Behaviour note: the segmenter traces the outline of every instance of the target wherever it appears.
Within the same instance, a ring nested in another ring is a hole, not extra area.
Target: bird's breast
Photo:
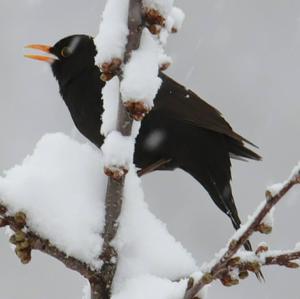
[[[72,118],[78,130],[87,138],[99,147],[103,144],[103,137],[100,133],[100,128],[102,123],[101,118],[103,111],[103,104],[101,98],[101,93],[103,85],[100,81],[100,70],[99,74],[93,69],[79,75],[68,84],[62,87],[60,91],[64,101],[68,108]]]

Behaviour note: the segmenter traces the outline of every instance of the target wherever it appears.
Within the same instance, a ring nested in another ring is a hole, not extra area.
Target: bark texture
[[[105,204],[106,208],[105,225],[103,235],[104,242],[101,257],[103,265],[98,276],[90,280],[91,290],[91,295],[92,299],[107,299],[111,297],[111,290],[114,276],[116,272],[118,261],[118,254],[115,248],[110,244],[116,235],[118,228],[118,219],[121,213],[123,192],[126,172],[124,174],[119,180],[115,180],[113,177],[109,177],[107,187]],[[132,51],[138,49],[140,42],[143,26],[143,19],[142,0],[130,0],[129,4],[128,23],[129,33],[123,62],[126,64],[130,58]],[[120,96],[117,124],[117,130],[124,136],[130,136],[131,134],[133,121],[126,109]],[[123,76],[121,71],[118,75],[121,83]]]

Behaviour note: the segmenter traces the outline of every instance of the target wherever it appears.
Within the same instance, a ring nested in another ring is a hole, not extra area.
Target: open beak
[[[59,58],[52,56],[32,55],[30,55],[26,54],[24,57],[32,59],[46,62],[51,63],[52,63]],[[38,44],[33,44],[25,46],[25,48],[34,49],[39,50],[46,53],[51,54],[51,49],[52,47],[50,46]]]

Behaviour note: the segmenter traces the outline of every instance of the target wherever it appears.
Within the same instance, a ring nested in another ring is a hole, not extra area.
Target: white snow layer
[[[144,7],[148,8],[149,9],[153,9],[158,10],[161,14],[161,15],[165,17],[169,15],[173,6],[174,0],[143,0]]]
[[[44,238],[48,239],[55,245],[67,254],[89,263],[96,267],[100,266],[97,260],[102,244],[99,235],[103,226],[104,210],[103,198],[105,193],[104,187],[107,178],[99,175],[102,163],[101,156],[86,144],[80,144],[62,134],[51,134],[43,137],[38,143],[32,155],[25,158],[22,164],[15,167],[5,173],[5,177],[0,177],[0,197],[4,204],[9,207],[9,212],[13,214],[19,211],[24,211],[28,218],[28,225],[37,233]]]
[[[6,172],[4,177],[0,177],[0,197],[2,201],[9,209],[9,213],[13,214],[18,211],[24,211],[28,218],[28,224],[31,229],[42,237],[48,239],[56,246],[70,255],[90,264],[95,267],[100,267],[101,263],[97,259],[101,251],[102,241],[100,236],[104,222],[104,200],[107,179],[103,172],[103,164],[101,152],[94,149],[88,144],[81,144],[58,132],[57,134],[47,134],[39,141],[33,154],[25,159],[21,165],[17,166]],[[121,282],[142,275],[150,274],[164,278],[174,279],[179,277],[183,277],[196,270],[195,262],[191,256],[168,232],[165,226],[151,214],[144,201],[142,191],[140,187],[140,179],[136,177],[135,171],[131,170],[126,179],[126,187],[124,197],[124,206],[120,219],[120,228],[115,243],[119,252],[120,262],[116,279],[116,289],[120,290]]]
[[[128,168],[133,161],[134,147],[135,143],[135,139],[130,136],[123,136],[120,132],[116,131],[112,131],[107,135],[101,148],[103,154],[104,164],[106,167],[113,166],[117,167],[120,166],[124,166]]]
[[[167,279],[151,275],[142,275],[135,278],[129,279],[124,282],[123,288],[113,294],[112,299],[141,299],[139,298],[148,299],[183,299],[187,284],[186,278],[178,282],[173,282]],[[83,287],[83,299],[90,299],[90,288],[88,284]],[[202,299],[206,298],[205,297],[207,288],[204,288],[200,293]]]
[[[300,160],[295,167],[294,167],[290,176],[290,180],[293,179],[294,179],[298,176],[300,175]]]
[[[102,21],[100,24],[99,32],[94,40],[98,53],[95,59],[96,64],[100,65],[111,62],[113,58],[118,58],[122,60],[124,55],[125,48],[127,41],[128,29],[127,25],[128,21],[128,10],[129,0],[108,0],[102,15]]]
[[[276,196],[282,189],[283,188],[285,183],[277,183],[275,184],[274,184],[270,186],[268,186],[266,190],[270,193],[272,197]]]
[[[165,224],[152,215],[149,218],[149,209],[145,201],[132,199],[139,198],[143,198],[143,192],[141,186],[141,181],[135,174],[135,170],[131,169],[127,176],[129,178],[125,187],[124,197],[126,198],[120,218],[120,227],[114,243],[121,253],[117,270],[117,276],[115,281],[116,291],[126,278],[132,278],[146,273],[174,280],[186,276],[195,270],[195,264],[192,258],[174,238],[168,233]],[[184,250],[185,252],[184,261],[181,257]],[[181,258],[180,262],[176,261],[176,257]],[[143,226],[142,230],[136,226]],[[172,247],[167,245],[172,243]],[[180,277],[177,273],[181,273]],[[153,242],[156,243],[155,247]]]
[[[124,78],[121,83],[121,91],[123,102],[132,101],[136,102],[140,101],[144,102],[149,108],[153,108],[153,101],[161,84],[161,80],[158,76],[159,68],[159,60],[161,52],[159,43],[154,38],[148,30],[149,29],[144,29],[141,39],[140,48],[132,53],[131,59],[124,67]]]
[[[117,76],[114,77],[114,78],[107,82],[102,90],[102,96],[104,111],[102,115],[102,120],[101,133],[102,135],[107,136],[111,131],[116,130],[117,124],[118,111],[119,103],[119,80]]]
[[[115,293],[112,299],[154,299],[183,299],[187,283],[185,279],[179,282],[172,282],[169,280],[149,275],[139,276],[141,277],[131,279],[126,281],[123,287],[119,292]]]
[[[158,61],[160,67],[166,64],[169,65],[171,65],[173,62],[172,58],[165,53],[163,46],[163,44],[161,44],[159,48],[159,52]],[[161,39],[160,42],[162,42]]]
[[[274,184],[270,186],[267,187],[267,191],[270,192],[271,196],[273,197],[277,195],[284,187],[286,185],[291,181],[292,181],[298,178],[300,174],[300,160],[294,168],[293,168],[289,177],[287,180],[281,183]]]
[[[172,31],[174,28],[178,32],[181,28],[185,18],[185,14],[184,13],[181,9],[177,7],[173,7],[171,10],[169,15],[166,21],[166,26],[169,32],[173,32]]]
[[[273,207],[267,214],[264,218],[261,223],[265,224],[266,226],[273,227],[274,225],[274,217],[275,207]]]
[[[82,290],[82,299],[91,299],[91,289],[90,284],[86,279],[86,282]]]

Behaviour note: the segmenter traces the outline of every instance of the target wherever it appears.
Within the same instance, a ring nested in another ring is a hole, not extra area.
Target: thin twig
[[[300,259],[300,251],[298,250],[294,251],[291,251],[287,253],[285,253],[274,255],[268,255],[265,259],[265,263],[264,261],[263,265],[274,265],[285,266],[289,268],[299,268],[295,265],[297,264],[290,264],[289,262],[293,261],[298,260]]]
[[[57,248],[57,247],[50,243],[50,241],[39,236],[36,233],[32,232],[28,226],[25,226],[27,230],[21,230],[25,232],[26,238],[30,243],[30,247],[34,250],[38,250],[51,256],[62,262],[66,267],[72,270],[76,271],[88,279],[94,276],[97,272],[93,270],[85,263],[73,257],[67,255],[62,251]],[[1,214],[0,220],[4,220],[11,229],[15,232],[20,231],[20,225],[16,222],[15,218],[6,214],[7,209],[4,205],[0,205],[0,216]]]
[[[274,265],[283,266],[288,268],[295,269],[299,268],[298,260],[300,259],[300,252],[298,249],[286,251],[269,251],[268,247],[263,247],[266,249],[262,251],[251,252],[247,252],[245,257],[244,252],[239,253],[233,257],[219,273],[217,279],[220,279],[222,283],[226,286],[230,286],[238,284],[237,273],[239,274],[239,278],[242,279],[248,277],[248,272],[255,272],[263,266],[267,266]]]
[[[224,254],[220,257],[202,277],[200,280],[195,283],[189,288],[185,291],[184,299],[192,299],[202,290],[205,285],[210,284],[214,280],[218,279],[227,268],[228,263],[238,251],[241,247],[249,238],[256,230],[256,229],[270,211],[286,194],[293,186],[300,183],[300,174],[298,173],[291,177],[288,181],[284,183],[280,190],[274,195],[269,192],[266,192],[267,200],[262,208],[253,219],[246,227],[242,227],[237,233],[241,232],[240,236],[236,239],[232,239],[229,244],[228,248]]]

